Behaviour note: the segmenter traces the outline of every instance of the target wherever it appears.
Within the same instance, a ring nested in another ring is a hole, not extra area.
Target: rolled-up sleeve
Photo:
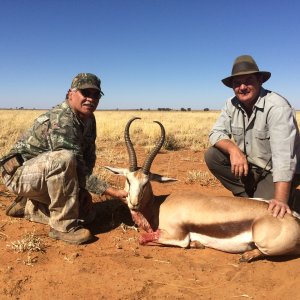
[[[231,118],[229,112],[228,104],[227,102],[225,106],[222,110],[220,115],[209,134],[209,141],[211,145],[215,145],[218,141],[226,139],[231,139],[231,127],[230,122],[231,124]]]
[[[90,192],[100,195],[102,195],[106,190],[109,186],[109,184],[102,180],[97,177],[98,176],[92,175],[90,175],[86,177],[86,186],[85,188]]]

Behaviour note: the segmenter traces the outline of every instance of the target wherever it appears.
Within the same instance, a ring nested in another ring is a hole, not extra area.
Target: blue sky
[[[300,109],[300,37],[299,1],[267,0],[238,1],[226,0],[222,1],[180,0],[84,0],[54,0],[50,1],[24,0],[0,0],[1,7],[0,30],[1,41],[0,46],[0,80],[1,84],[0,107],[50,108],[63,100],[73,77],[80,72],[89,72],[97,74],[102,79],[102,87],[105,95],[101,100],[99,109],[129,109],[133,108],[154,109],[161,107],[202,109],[206,107],[213,109],[221,109],[226,99],[232,95],[232,90],[224,86],[220,80],[230,75],[234,58],[242,54],[249,54],[254,57],[261,70],[271,71],[272,77],[264,86],[285,96],[295,109]]]

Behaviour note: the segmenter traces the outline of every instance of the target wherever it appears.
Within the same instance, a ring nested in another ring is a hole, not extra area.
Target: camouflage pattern
[[[65,232],[76,226],[79,218],[79,210],[78,191],[79,191],[76,168],[76,160],[74,155],[71,151],[65,150],[46,152],[27,161],[20,167],[18,168],[12,177],[4,172],[2,174],[4,182],[10,191],[23,196],[30,198],[26,203],[25,212],[25,218],[36,222],[47,223],[56,230]]]
[[[101,90],[101,86],[100,88],[101,83],[100,79],[95,75],[90,73],[79,73],[73,80],[71,85],[71,89],[82,89],[91,88],[96,89],[100,91],[101,95],[103,95],[103,93]]]
[[[29,200],[26,206],[25,213],[25,217],[33,221],[47,223],[56,230],[63,231],[69,230],[74,224],[79,217],[78,206],[79,189],[85,189],[93,193],[101,194],[108,188],[108,184],[92,174],[96,159],[95,149],[96,129],[96,122],[93,116],[83,123],[72,110],[66,101],[42,115],[35,120],[33,125],[17,143],[13,147],[7,156],[17,153],[21,154],[24,163],[12,176],[8,174],[1,168],[2,176],[7,187],[14,193],[33,199],[35,203],[34,206]],[[47,213],[47,207],[49,207],[48,216]]]
[[[66,100],[64,102],[39,117],[35,120],[33,125],[17,143],[13,147],[8,155],[15,153],[19,153],[25,161],[33,158],[47,151],[55,151],[63,149],[72,151],[76,157],[77,161],[77,171],[80,188],[84,188],[95,194],[101,194],[107,189],[108,185],[92,174],[96,159],[95,149],[96,129],[96,122],[93,116],[83,123],[72,110]]]

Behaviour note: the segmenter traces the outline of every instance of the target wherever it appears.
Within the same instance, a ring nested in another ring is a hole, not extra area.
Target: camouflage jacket
[[[96,123],[94,115],[84,123],[79,119],[69,106],[67,101],[64,102],[38,117],[34,122],[32,127],[27,131],[13,147],[9,154],[17,153],[21,154],[24,161],[28,160],[35,157],[44,152],[60,150],[64,149],[72,151],[77,158],[77,171],[80,188],[84,188],[96,194],[102,194],[108,188],[108,184],[102,181],[97,177],[92,174],[96,159],[95,147],[96,131]]]

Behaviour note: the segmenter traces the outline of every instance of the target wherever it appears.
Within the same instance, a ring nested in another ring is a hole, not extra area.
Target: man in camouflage
[[[49,237],[76,244],[85,243],[93,238],[88,229],[81,227],[84,222],[91,222],[96,215],[92,208],[90,192],[98,194],[105,194],[122,199],[127,196],[127,191],[115,189],[92,174],[96,158],[95,150],[96,128],[96,121],[93,113],[96,109],[103,93],[100,86],[101,82],[97,76],[89,73],[80,73],[73,80],[65,101],[39,117],[34,121],[33,125],[27,132],[13,147],[7,156],[1,159],[1,172],[4,182],[8,189],[18,195],[17,199],[6,209],[6,214],[13,217],[24,217],[29,220],[50,225]]]

